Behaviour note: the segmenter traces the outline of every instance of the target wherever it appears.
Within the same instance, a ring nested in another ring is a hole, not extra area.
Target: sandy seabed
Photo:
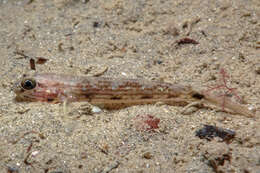
[[[80,0],[0,0],[0,116],[0,173],[76,173],[80,172],[103,173],[170,173],[174,172],[205,173],[260,173],[260,112],[258,111],[260,104],[260,6],[259,0],[140,0]],[[85,109],[79,110],[88,103],[69,103],[70,114],[64,115],[61,104],[14,102],[15,94],[12,90],[12,85],[25,74],[49,72],[71,74],[85,76],[100,75],[104,77],[123,78],[134,78],[152,80],[160,80],[173,83],[179,83],[205,89],[220,82],[221,77],[219,73],[222,68],[229,74],[228,85],[233,88],[237,88],[236,92],[250,108],[257,110],[255,119],[239,115],[234,115],[213,109],[203,108],[185,115],[180,113],[181,107],[160,104],[137,106],[111,111],[102,110],[102,112],[91,114]],[[199,138],[194,134],[206,124],[232,130],[237,133],[231,142],[225,142],[218,137],[208,140]],[[141,128],[137,118],[148,115],[159,121],[158,127],[154,124],[155,129],[151,131]],[[49,60],[43,64],[36,64],[36,70],[32,70],[29,63],[30,58],[38,61],[39,57]]]

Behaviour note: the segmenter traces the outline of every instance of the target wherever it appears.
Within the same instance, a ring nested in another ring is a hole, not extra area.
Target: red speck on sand
[[[137,115],[134,119],[134,126],[135,126],[137,130],[142,131],[153,131],[154,129],[158,129],[159,127],[158,125],[160,121],[160,119],[155,117],[151,115]]]

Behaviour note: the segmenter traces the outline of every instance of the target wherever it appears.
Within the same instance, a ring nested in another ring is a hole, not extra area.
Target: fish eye
[[[24,79],[21,83],[22,88],[26,90],[30,90],[35,88],[36,86],[36,81],[33,79]]]

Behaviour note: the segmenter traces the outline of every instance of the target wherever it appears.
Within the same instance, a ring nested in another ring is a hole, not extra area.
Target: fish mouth
[[[11,91],[12,91],[16,94],[15,101],[21,102],[26,101],[34,101],[38,99],[35,96],[31,95],[27,95],[26,89],[25,91],[22,87],[21,88],[20,82],[16,82],[11,89]]]
[[[15,100],[15,101],[20,102],[32,102],[41,101],[45,101],[43,99],[39,98],[36,96],[32,95],[28,95],[21,93],[20,93],[16,95]]]

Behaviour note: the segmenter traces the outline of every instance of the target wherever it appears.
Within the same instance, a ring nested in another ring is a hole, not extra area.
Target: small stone
[[[93,106],[92,111],[94,113],[99,113],[103,111],[98,107],[96,106]]]
[[[82,3],[86,3],[90,1],[88,0],[81,0]]]
[[[153,157],[153,155],[149,152],[147,152],[143,154],[143,158],[148,159],[154,158]]]
[[[9,167],[8,165],[7,169],[7,173],[19,173],[19,169],[16,167]]]
[[[100,23],[98,22],[93,22],[93,27],[96,28],[100,26]]]
[[[256,74],[260,75],[260,65],[259,63],[256,67],[256,71],[255,69]]]
[[[238,58],[241,62],[245,62],[246,59],[243,53],[239,52],[238,57]]]

